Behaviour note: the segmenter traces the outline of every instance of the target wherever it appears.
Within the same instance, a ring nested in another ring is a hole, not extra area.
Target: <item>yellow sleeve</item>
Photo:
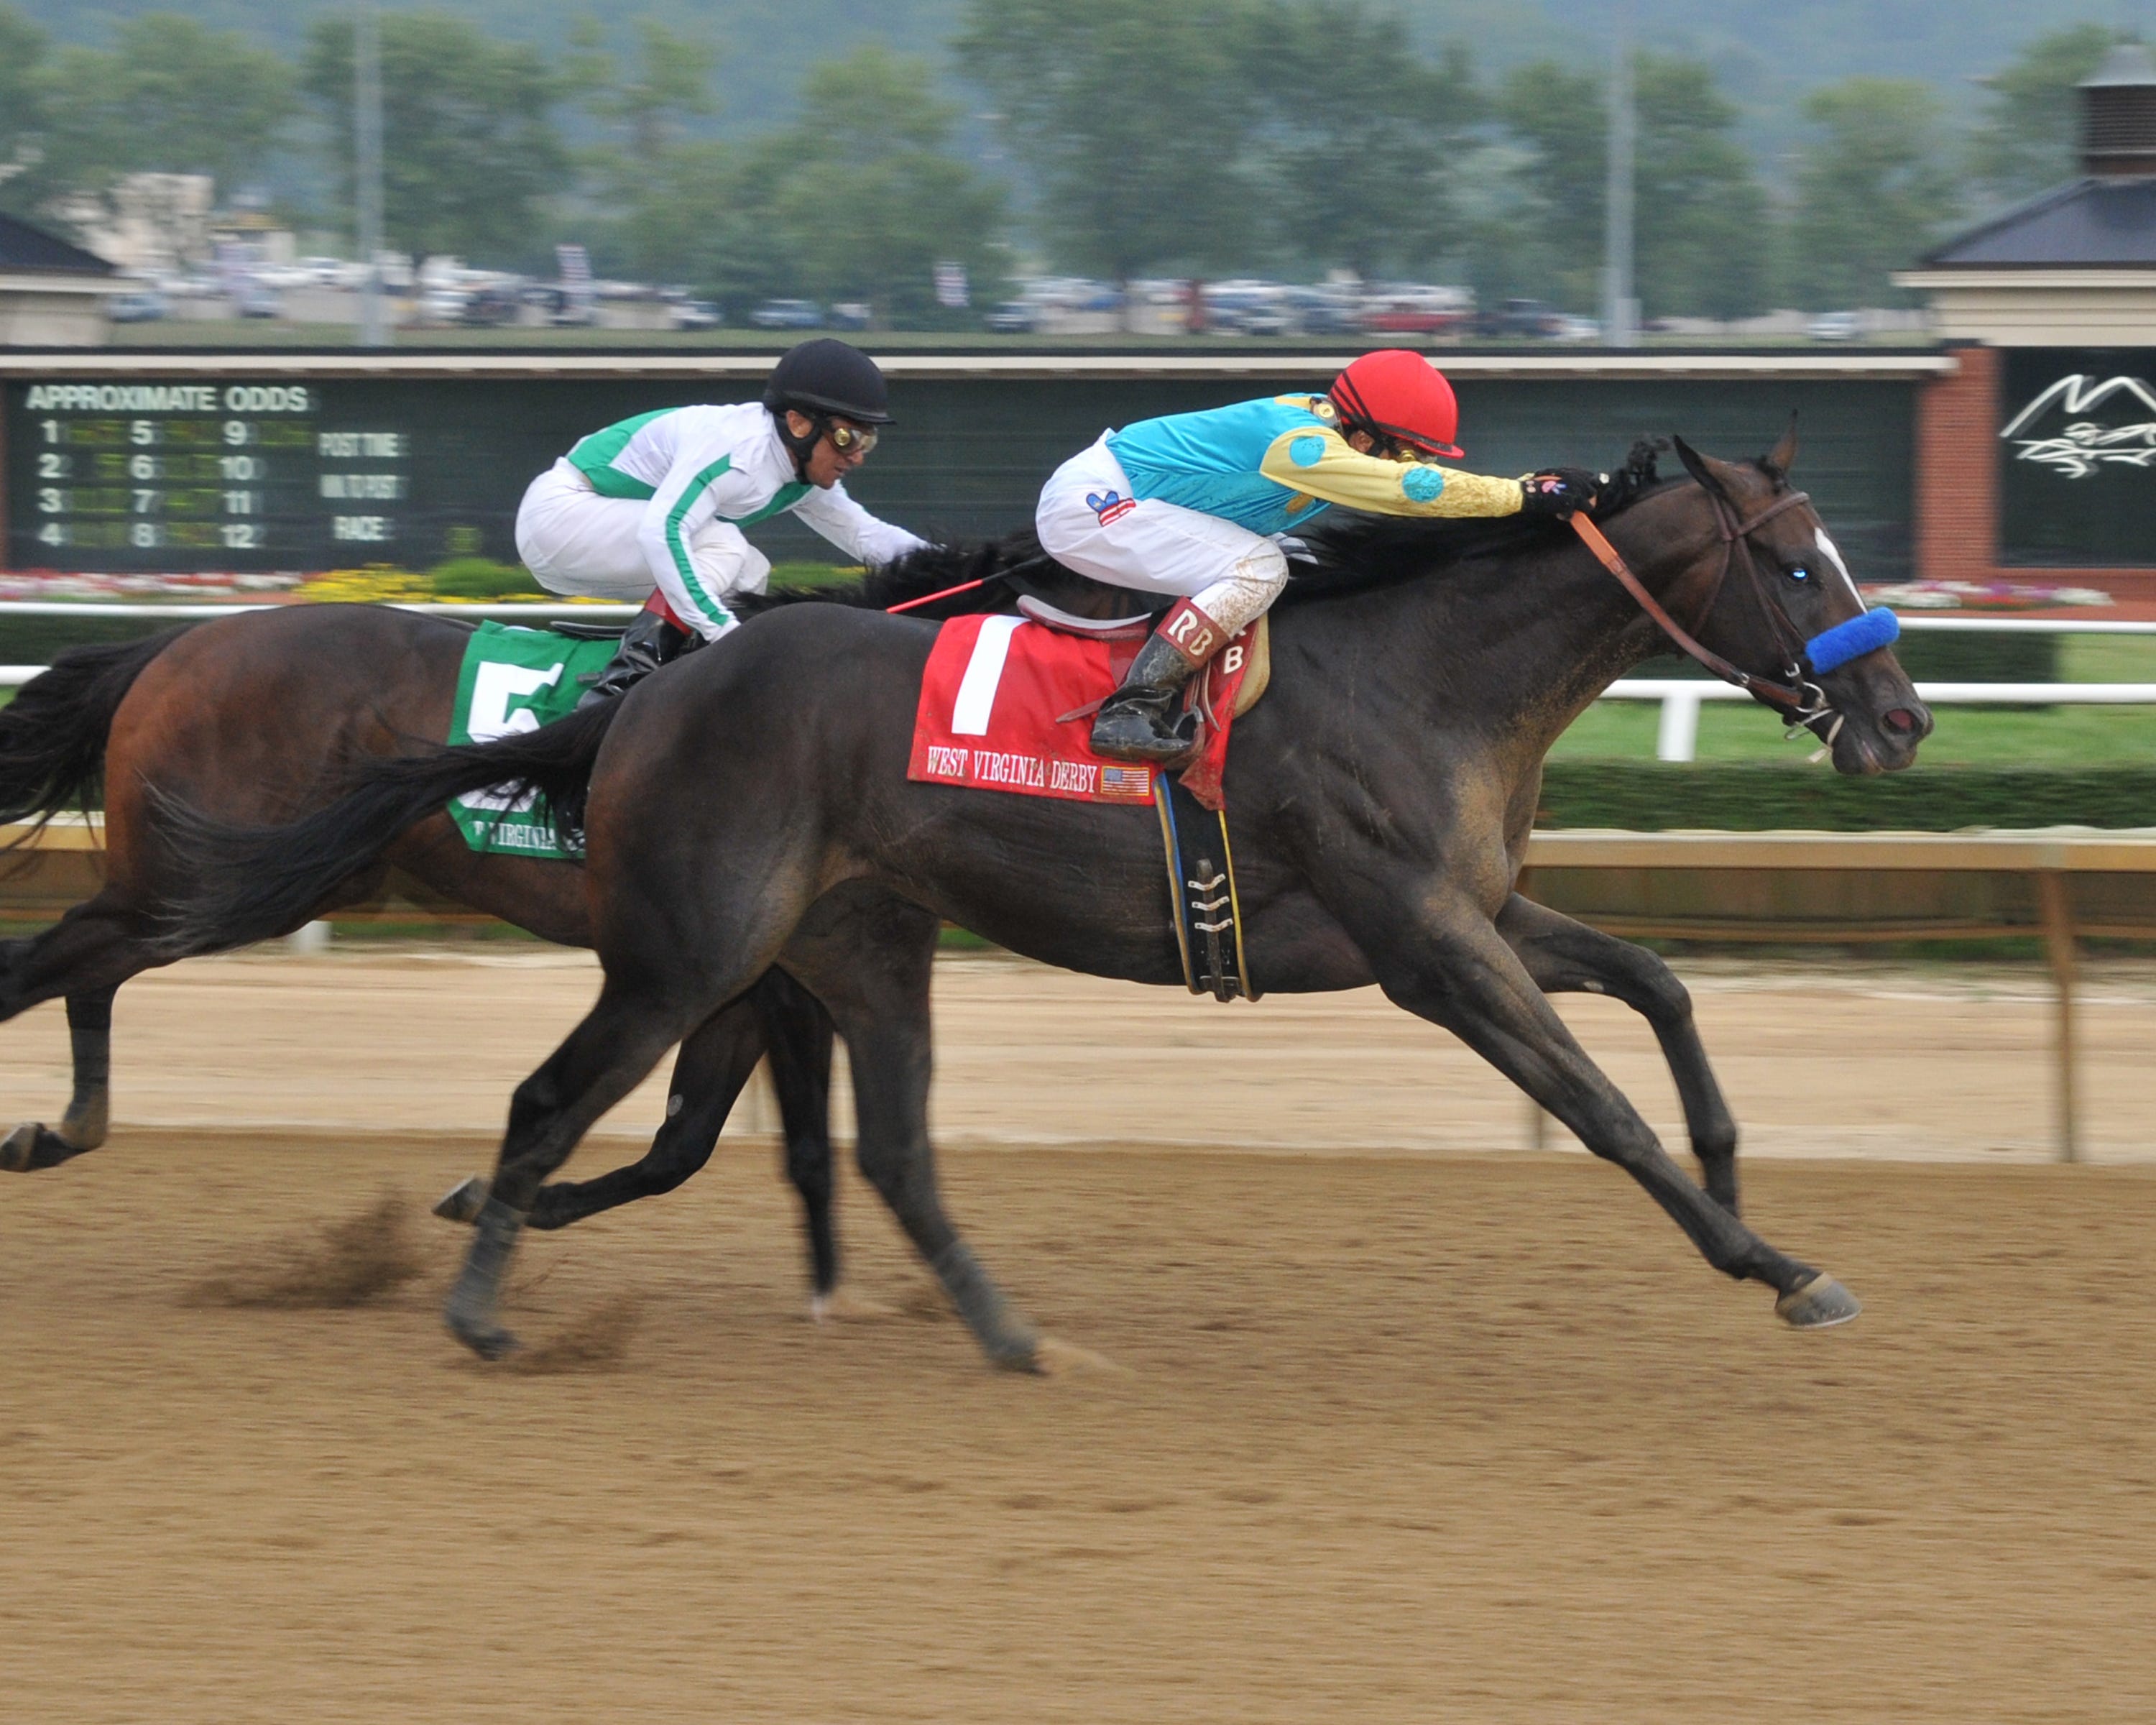
[[[1284,433],[1268,447],[1260,467],[1263,476],[1294,490],[1360,511],[1386,515],[1455,517],[1509,516],[1520,511],[1523,492],[1519,480],[1442,469],[1430,463],[1391,461],[1358,452],[1337,430],[1312,427]]]

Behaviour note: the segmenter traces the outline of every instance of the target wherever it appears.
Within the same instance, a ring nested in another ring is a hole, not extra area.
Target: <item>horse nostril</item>
[[[1915,714],[1905,708],[1896,708],[1887,711],[1882,716],[1882,722],[1889,731],[1905,735],[1913,732],[1917,729],[1918,721]]]

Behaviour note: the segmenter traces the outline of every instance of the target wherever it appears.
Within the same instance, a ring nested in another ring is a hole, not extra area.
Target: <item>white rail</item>
[[[1928,705],[2156,705],[2156,684],[1958,682],[1924,682],[1915,685],[1919,697]],[[1695,758],[1700,705],[1706,701],[1748,701],[1747,692],[1730,684],[1703,679],[1625,679],[1610,685],[1603,700],[1659,701],[1661,708],[1657,735],[1656,758],[1670,762],[1688,762]]]
[[[135,603],[0,600],[0,615],[187,620],[244,614],[259,611],[289,608],[286,601]],[[579,619],[595,622],[632,619],[642,607],[629,603],[526,603],[501,604],[437,602],[387,602],[388,608],[420,614],[482,619],[518,620]]]

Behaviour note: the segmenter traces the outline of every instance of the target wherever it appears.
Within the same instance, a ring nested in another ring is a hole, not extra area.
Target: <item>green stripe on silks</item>
[[[732,613],[707,596],[698,583],[680,534],[680,524],[686,513],[712,483],[731,470],[731,457],[722,457],[698,473],[680,496],[668,515],[665,528],[665,540],[685,589],[699,610],[722,629],[735,621]]]
[[[1171,908],[1186,985],[1194,994],[1210,993],[1223,1003],[1239,998],[1256,1001],[1260,993],[1249,981],[1225,813],[1206,809],[1168,773],[1155,772],[1153,780],[1171,894]]]
[[[619,644],[613,639],[576,639],[547,629],[515,627],[487,621],[475,632],[462,660],[447,742],[454,746],[538,728],[567,715],[612,658]],[[531,809],[508,806],[504,799],[481,791],[453,800],[446,809],[474,851],[573,861],[583,853],[563,849],[551,824]]]

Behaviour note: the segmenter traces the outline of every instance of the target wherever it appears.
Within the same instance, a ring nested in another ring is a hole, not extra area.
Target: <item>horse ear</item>
[[[1772,477],[1779,482],[1785,479],[1793,466],[1798,453],[1797,415],[1793,411],[1788,429],[1773,449],[1763,459],[1763,465]]]
[[[1672,446],[1688,474],[1703,487],[1712,493],[1727,500],[1727,489],[1720,479],[1713,474],[1706,459],[1692,448],[1680,436],[1672,434]]]

